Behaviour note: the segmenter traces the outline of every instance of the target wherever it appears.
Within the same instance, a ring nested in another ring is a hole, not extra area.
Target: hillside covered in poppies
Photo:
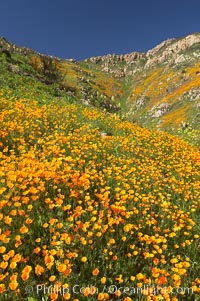
[[[101,300],[146,301],[171,300],[200,301],[200,228],[199,224],[200,206],[200,166],[198,110],[197,84],[199,63],[195,61],[195,67],[186,66],[184,75],[188,81],[181,87],[172,87],[175,81],[171,82],[171,92],[164,98],[173,105],[166,111],[166,115],[159,116],[158,107],[153,109],[152,102],[160,103],[157,95],[153,93],[158,85],[157,79],[162,77],[163,85],[159,85],[165,91],[164,80],[176,77],[169,74],[164,79],[163,66],[158,68],[151,63],[151,70],[145,71],[138,80],[138,85],[134,86],[127,69],[125,78],[113,71],[117,67],[111,63],[105,71],[105,59],[98,61],[91,59],[84,62],[65,61],[39,54],[29,49],[21,48],[9,43],[1,38],[0,73],[0,300],[41,301],[54,300]],[[146,119],[141,110],[145,106],[141,99],[140,112],[136,97],[142,93],[144,97],[150,97],[148,106],[157,117],[150,116],[149,122],[141,122]],[[184,105],[175,102],[180,95],[179,91],[196,94],[196,98],[189,103],[185,96]],[[163,131],[157,126],[158,119],[163,121],[158,124],[168,124],[170,116],[173,129]],[[181,118],[183,111],[176,113],[180,107],[189,113],[186,120]],[[132,101],[134,105],[130,114],[127,108]],[[139,81],[146,76],[140,88]],[[185,123],[178,125],[178,118]],[[190,122],[195,115],[194,123]],[[136,121],[134,114],[139,117]]]

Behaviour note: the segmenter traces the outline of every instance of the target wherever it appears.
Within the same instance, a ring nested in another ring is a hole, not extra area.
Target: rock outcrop
[[[88,59],[84,60],[87,62],[91,62],[93,63],[101,66],[102,71],[109,73],[111,73],[115,76],[121,78],[119,77],[123,77],[127,75],[131,75],[135,72],[133,67],[137,67],[141,60],[145,58],[145,54],[138,52],[131,52],[133,53],[123,55],[111,54],[106,55],[102,56],[92,57]]]
[[[162,63],[167,64],[172,60],[176,65],[183,62],[188,59],[181,53],[186,49],[196,44],[200,43],[200,33],[195,33],[180,39],[175,39],[175,38],[164,41],[152,49],[146,52],[147,53],[134,52],[127,54],[122,55],[110,54],[102,56],[92,57],[85,60],[87,62],[91,62],[100,66],[104,72],[111,73],[117,77],[121,77],[128,76],[136,74],[139,70],[143,69],[148,69]]]
[[[163,42],[154,48],[150,50],[146,53],[147,63],[145,64],[145,68],[148,68],[160,63],[164,63],[162,62],[168,63],[169,59],[174,59],[176,63],[183,62],[184,60],[184,56],[179,52],[181,52],[195,44],[200,43],[200,34],[193,34],[181,39],[170,39],[166,41]]]

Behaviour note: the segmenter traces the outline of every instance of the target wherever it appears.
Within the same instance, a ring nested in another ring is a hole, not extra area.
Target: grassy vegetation
[[[100,70],[91,70],[91,63],[82,63],[81,67],[71,62],[55,61],[51,64],[36,56],[28,56],[24,59],[18,54],[11,57],[1,54],[0,59],[0,249],[0,300],[5,301],[68,300],[79,301],[90,300],[157,301],[161,300],[174,301],[200,301],[199,257],[200,253],[200,228],[199,224],[200,204],[200,156],[199,149],[176,137],[164,132],[149,130],[126,120],[127,114],[126,100],[133,85],[130,77],[126,82],[115,81],[110,75],[105,78]],[[198,140],[198,128],[183,123],[176,133],[191,143]],[[111,113],[101,109],[101,101],[111,102],[114,107],[119,98],[112,97],[115,91],[121,100],[121,112]],[[81,105],[81,87],[91,93],[91,102],[100,108]],[[154,82],[147,79],[144,86],[146,91],[153,89]],[[156,73],[151,70],[152,79],[156,82],[158,74],[164,76],[160,70]],[[147,92],[147,105],[154,99]],[[10,73],[9,67],[16,69]]]
[[[62,99],[44,97],[45,91],[38,95],[38,87],[27,81],[27,89],[9,90],[8,87],[1,90],[0,169],[0,220],[1,224],[0,241],[0,286],[1,300],[125,300],[198,300],[200,279],[199,270],[200,243],[199,236],[199,212],[200,154],[196,148],[168,134],[148,130],[126,121],[121,121],[116,114],[112,115]],[[188,287],[191,291],[183,290]]]
[[[199,72],[199,62],[194,62],[192,63],[187,63],[187,66],[179,65],[179,69],[176,67],[162,66],[151,69],[144,72],[143,75],[132,82],[132,92],[130,95],[127,106],[131,109],[127,114],[132,117],[138,123],[149,128],[158,128],[178,135],[182,132],[177,130],[180,129],[183,122],[187,122],[190,126],[191,131],[196,133],[195,135],[196,139],[190,139],[188,135],[180,136],[183,137],[189,142],[199,146],[199,120],[197,106],[197,96],[195,102],[190,91],[195,91],[198,96],[199,79],[200,81]],[[151,117],[151,109],[160,105],[163,103],[169,104],[169,110],[158,118]],[[148,98],[141,107],[138,107],[137,101],[142,98]]]
[[[127,120],[132,121],[152,129],[158,128],[180,136],[190,143],[199,146],[199,114],[197,106],[197,100],[194,101],[193,96],[190,91],[198,97],[199,75],[199,63],[197,59],[191,62],[181,63],[177,65],[172,64],[171,66],[159,65],[147,70],[139,69],[137,73],[133,76],[126,76],[125,78],[117,79],[111,74],[103,72],[100,65],[88,61],[78,62],[63,60],[40,55],[31,51],[26,55],[17,51],[10,54],[4,52],[0,54],[0,82],[4,89],[12,92],[14,96],[20,98],[23,90],[23,97],[35,99],[41,99],[41,94],[44,102],[56,97],[59,102],[61,98],[71,102],[84,103],[107,111],[111,113],[116,113]],[[151,109],[158,106],[163,103],[169,104],[169,110],[164,115],[157,118],[151,116]],[[182,122],[187,122],[190,126],[192,133],[192,140],[188,134],[184,134],[180,131]],[[122,68],[123,62],[113,63],[112,68],[112,72],[116,68]],[[141,99],[145,99],[144,104],[137,106]]]

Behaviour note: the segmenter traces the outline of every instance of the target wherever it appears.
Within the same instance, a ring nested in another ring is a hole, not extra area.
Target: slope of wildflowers
[[[67,60],[62,59],[38,53],[30,49],[24,48],[8,42],[5,38],[0,37],[0,86],[7,90],[8,94],[13,94],[13,96],[20,98],[23,92],[23,98],[30,98],[38,100],[42,96],[42,102],[46,101],[50,102],[52,98],[65,99],[68,101],[80,103],[101,109],[105,109],[111,113],[116,113],[127,120],[135,122],[150,129],[158,129],[169,132],[194,145],[199,147],[200,143],[200,139],[199,132],[200,128],[199,113],[200,106],[199,101],[200,97],[199,88],[200,80],[199,43],[196,43],[190,47],[187,47],[183,53],[178,53],[165,59],[164,62],[151,65],[149,65],[145,54],[134,57],[120,56],[111,55],[89,59],[77,62],[73,59]],[[166,48],[162,47],[161,52],[165,52]]]
[[[195,63],[188,62],[188,66],[182,65],[178,66],[168,65],[159,66],[142,73],[133,84],[132,90],[132,94],[129,99],[128,106],[130,109],[127,114],[130,118],[131,116],[141,124],[149,128],[159,128],[175,134],[179,133],[179,137],[182,137],[190,143],[195,143],[199,147],[199,123],[200,125],[199,116],[199,88],[200,80],[199,71],[200,63],[199,60]],[[167,107],[166,111],[161,111],[157,116],[153,114],[163,105]],[[183,129],[182,127],[184,123],[191,127],[189,133],[186,132],[190,129]],[[181,134],[180,130],[183,130]]]
[[[40,104],[36,101],[25,99],[16,99],[10,95],[5,97],[2,92],[0,103],[0,280],[0,300],[127,300],[199,300],[200,272],[200,228],[199,223],[200,201],[200,154],[197,149],[169,134],[147,130],[128,122],[122,121],[115,115],[106,114],[95,109],[83,107],[63,101]],[[190,288],[189,292],[183,288]]]

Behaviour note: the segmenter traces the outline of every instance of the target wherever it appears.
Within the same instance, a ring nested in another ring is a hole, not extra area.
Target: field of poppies
[[[200,154],[198,149],[166,133],[147,130],[129,122],[121,121],[118,116],[99,111],[96,109],[68,103],[64,100],[45,102],[27,99],[16,99],[11,93],[6,96],[1,93],[0,108],[0,267],[0,300],[75,300],[121,300],[125,301],[138,300],[144,301],[171,300],[200,300],[200,226],[199,222],[200,210]]]

